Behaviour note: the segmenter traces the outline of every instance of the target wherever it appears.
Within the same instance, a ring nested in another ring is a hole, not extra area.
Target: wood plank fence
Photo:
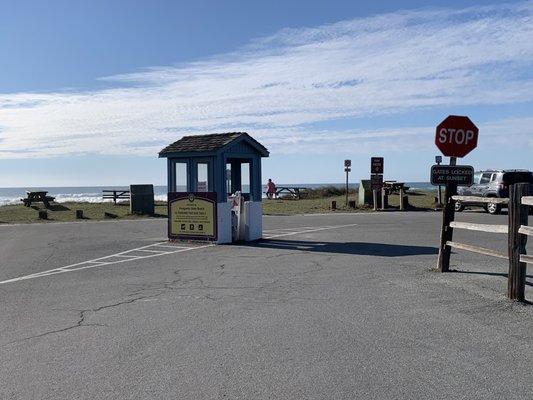
[[[437,268],[442,272],[449,271],[451,248],[463,250],[508,260],[509,264],[507,297],[511,300],[525,301],[525,288],[527,264],[533,264],[533,257],[526,254],[527,236],[533,236],[533,227],[528,226],[528,219],[529,207],[533,207],[533,196],[528,196],[530,192],[529,184],[521,183],[510,186],[509,198],[501,199],[456,195],[456,188],[452,187],[450,191],[445,194],[442,226],[441,231],[441,241]],[[479,203],[496,203],[508,206],[508,223],[500,225],[463,222],[455,221],[455,211],[454,207],[456,201]],[[475,245],[461,243],[453,241],[453,229],[458,229],[499,234],[508,234],[508,249],[505,253]]]

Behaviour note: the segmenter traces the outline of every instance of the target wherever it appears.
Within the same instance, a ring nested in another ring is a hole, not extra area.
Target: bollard
[[[39,219],[46,220],[48,219],[48,215],[46,210],[40,210],[39,209],[38,214]]]
[[[402,199],[403,203],[403,211],[408,210],[410,206],[409,201],[409,196],[406,194],[404,194]]]
[[[337,208],[337,203],[336,201],[332,201],[331,204],[331,208],[332,210],[336,210]]]
[[[76,219],[82,219],[84,218],[83,214],[83,210],[76,210]]]

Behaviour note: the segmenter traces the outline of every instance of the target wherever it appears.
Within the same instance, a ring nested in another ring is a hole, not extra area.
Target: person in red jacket
[[[268,199],[273,199],[276,193],[276,186],[274,182],[270,179],[268,179],[267,186],[266,184],[267,188],[266,194]]]

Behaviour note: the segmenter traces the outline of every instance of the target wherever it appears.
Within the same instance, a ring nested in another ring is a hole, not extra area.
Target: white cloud
[[[102,78],[111,83],[120,81],[120,87],[89,92],[25,93],[0,94],[0,158],[14,158],[82,153],[121,154],[154,154],[165,144],[184,134],[231,130],[247,130],[278,152],[333,152],[340,147],[353,146],[355,150],[376,146],[408,148],[414,142],[404,140],[405,134],[423,137],[429,128],[396,129],[347,132],[314,128],[312,123],[332,121],[339,118],[352,118],[356,127],[358,117],[407,112],[420,108],[513,103],[533,100],[533,1],[523,3],[463,9],[428,9],[398,12],[311,28],[283,30],[270,37],[258,39],[236,52],[189,64],[172,67],[156,67],[134,73]]]

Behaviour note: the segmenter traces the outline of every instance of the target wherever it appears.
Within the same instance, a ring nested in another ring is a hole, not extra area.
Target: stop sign
[[[450,115],[437,126],[436,131],[435,144],[444,155],[450,157],[463,157],[477,147],[478,137],[478,129],[468,117],[464,116],[460,116]]]

